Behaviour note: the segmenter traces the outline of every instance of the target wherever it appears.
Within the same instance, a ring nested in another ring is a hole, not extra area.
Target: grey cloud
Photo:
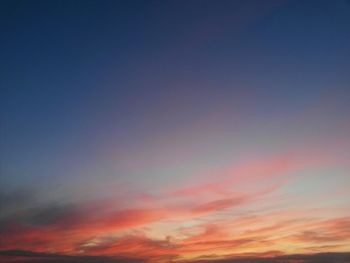
[[[4,260],[8,259],[8,262],[13,262],[10,260],[16,258],[16,263],[84,263],[143,263],[148,262],[147,259],[130,258],[122,257],[92,256],[70,256],[57,254],[41,253],[18,250],[7,250],[5,251],[0,251],[0,259]],[[311,255],[293,255],[281,256],[270,258],[255,258],[257,257],[232,258],[217,260],[214,259],[189,261],[188,263],[282,263],[296,261],[311,263],[350,263],[350,252],[348,253],[322,253]]]
[[[346,253],[322,253],[310,255],[306,255],[300,254],[292,255],[280,256],[269,258],[242,257],[240,258],[230,258],[218,260],[199,260],[191,262],[193,263],[279,263],[294,262],[317,263],[350,263],[350,252]]]
[[[92,256],[72,256],[56,254],[43,253],[39,253],[30,251],[16,250],[6,250],[4,251],[0,251],[0,260],[7,260],[11,263],[11,260],[16,258],[16,263],[145,263],[146,261],[142,259],[121,257]]]

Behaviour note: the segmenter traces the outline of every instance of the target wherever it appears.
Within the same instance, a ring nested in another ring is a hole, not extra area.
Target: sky
[[[251,257],[257,260],[273,256],[276,261],[298,254],[300,258],[286,258],[300,262],[306,262],[308,256],[315,254],[316,260],[331,256],[349,259],[350,243],[350,2],[346,0],[218,0],[146,0],[117,1],[101,0],[66,0],[46,1],[5,0],[0,3],[1,130],[0,153],[0,259],[6,262],[223,262]]]

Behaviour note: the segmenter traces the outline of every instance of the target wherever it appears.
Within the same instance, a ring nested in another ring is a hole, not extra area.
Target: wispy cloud
[[[113,202],[113,199],[73,204],[58,203],[21,208],[1,219],[1,248],[61,253],[72,255],[101,255],[112,256],[119,255],[127,257],[135,256],[155,260],[174,259],[178,260],[193,259],[212,251],[218,258],[241,253],[262,253],[276,250],[288,253],[301,251],[302,246],[290,247],[297,243],[310,247],[337,245],[341,252],[346,249],[345,242],[349,241],[349,218],[335,217],[325,221],[320,214],[313,216],[296,210],[286,211],[280,207],[262,212],[244,213],[244,210],[254,209],[256,202],[273,201],[277,198],[274,194],[291,180],[294,173],[323,164],[318,158],[306,158],[292,154],[282,154],[232,167],[221,168],[206,175],[208,182],[198,182],[192,187],[179,187],[172,189],[166,189],[150,194],[141,192],[131,196],[129,202]],[[163,224],[164,230],[159,229],[159,224]],[[236,212],[241,210],[242,214]]]

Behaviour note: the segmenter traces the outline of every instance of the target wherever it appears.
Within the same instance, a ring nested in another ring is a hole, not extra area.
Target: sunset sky
[[[0,2],[1,128],[0,155],[0,262],[145,262],[154,263],[216,261],[250,257],[258,258],[350,252],[350,2],[346,0],[126,0],[122,1],[96,0],[5,0]]]

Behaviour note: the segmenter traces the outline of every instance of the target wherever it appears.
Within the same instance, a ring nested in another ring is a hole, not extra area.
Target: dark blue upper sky
[[[1,151],[4,173],[11,176],[5,180],[26,182],[29,178],[62,176],[71,165],[78,166],[97,158],[112,147],[117,152],[130,151],[130,155],[153,144],[154,140],[166,134],[176,132],[211,115],[219,116],[220,122],[228,123],[246,120],[247,129],[258,126],[263,128],[266,123],[273,122],[275,131],[296,116],[302,115],[321,98],[329,98],[330,102],[322,106],[330,109],[315,115],[328,116],[319,121],[344,123],[348,114],[350,51],[350,3],[344,0],[332,1],[219,1],[214,4],[210,1],[1,1],[1,110],[2,130]]]

